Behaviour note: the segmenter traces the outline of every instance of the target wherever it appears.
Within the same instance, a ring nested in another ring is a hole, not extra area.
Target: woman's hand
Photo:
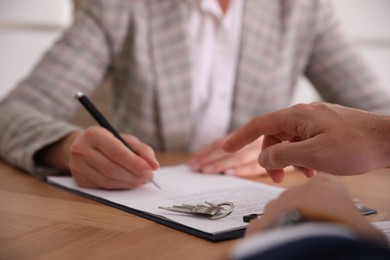
[[[141,142],[133,136],[127,135],[121,135],[125,140],[135,152],[135,153],[130,150],[107,130],[98,126],[94,126],[82,131],[74,132],[58,142],[43,150],[41,157],[50,166],[65,170],[69,170],[77,184],[82,187],[92,188],[115,189],[129,189],[134,188],[151,181],[153,176],[153,171],[159,167],[159,163],[156,159],[154,152],[149,146]]]
[[[193,171],[208,174],[223,174],[243,177],[258,176],[266,173],[265,169],[258,164],[258,155],[262,145],[262,137],[256,140],[239,151],[233,154],[225,152],[222,148],[223,144],[228,137],[226,137],[216,141],[193,155],[189,165]]]

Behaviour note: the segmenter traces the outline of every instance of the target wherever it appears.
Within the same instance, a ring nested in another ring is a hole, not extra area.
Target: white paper
[[[246,227],[247,223],[243,222],[243,216],[254,213],[261,213],[268,202],[273,199],[279,196],[283,189],[278,187],[262,184],[236,177],[221,175],[206,175],[192,172],[188,166],[184,165],[178,165],[179,166],[163,167],[155,172],[155,177],[162,189],[160,190],[151,183],[133,190],[109,191],[105,190],[81,188],[77,186],[71,177],[48,177],[49,182],[88,194],[135,209],[159,216],[195,229],[212,234],[216,234],[228,231],[240,229]],[[228,201],[234,203],[235,208],[231,215],[218,220],[211,220],[203,216],[197,216],[189,214],[172,212],[157,208],[160,206],[167,207],[180,204],[195,204],[204,203],[206,200],[215,203],[219,203]]]

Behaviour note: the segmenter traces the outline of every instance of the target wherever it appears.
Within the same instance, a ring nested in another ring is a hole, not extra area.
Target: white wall
[[[27,74],[43,53],[70,23],[72,18],[72,0],[0,0],[0,99],[6,93],[22,78]],[[364,57],[384,84],[390,88],[390,0],[333,0],[337,11],[346,31],[356,42]],[[302,80],[293,100],[294,103],[315,101],[319,99],[317,94],[306,81]]]
[[[333,0],[338,16],[342,23],[345,31],[356,43],[363,57],[372,68],[382,83],[390,90],[390,0]],[[293,103],[305,103],[320,100],[317,94],[306,80],[302,80],[296,93],[294,98]]]
[[[26,76],[37,61],[51,44],[55,41],[65,27],[69,25],[72,19],[72,4],[71,0],[0,0],[0,99],[14,87],[22,78]]]

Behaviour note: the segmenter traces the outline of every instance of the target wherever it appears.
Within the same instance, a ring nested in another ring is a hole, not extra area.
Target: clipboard
[[[155,176],[158,177],[162,190],[157,189],[151,184],[147,184],[135,190],[119,191],[112,191],[80,188],[76,185],[71,177],[55,176],[46,178],[47,183],[76,194],[124,211],[155,222],[174,229],[214,242],[223,241],[242,237],[248,224],[242,220],[244,215],[255,212],[262,212],[266,204],[273,199],[279,196],[284,189],[274,186],[254,182],[236,177],[220,175],[206,175],[191,172],[188,166],[184,165],[164,167],[155,172]],[[206,196],[211,194],[220,197],[225,196],[221,201],[226,201],[231,200],[235,205],[237,211],[223,219],[215,220],[210,220],[204,217],[195,217],[191,215],[179,213],[173,213],[158,209],[158,206],[169,206],[177,203],[165,197],[171,198],[173,193],[179,193],[178,197],[184,189],[187,197],[193,197],[199,201],[205,198],[198,198],[199,194]],[[184,186],[180,191],[175,190],[180,183]],[[122,198],[137,198],[127,202]]]
[[[81,196],[98,202],[138,216],[177,230],[181,231],[212,242],[216,242],[229,240],[238,238],[243,237],[245,232],[246,228],[215,234],[212,234],[205,232],[177,223],[168,220],[148,213],[116,203],[111,201],[88,194],[77,190],[71,189],[49,181],[50,180],[46,180],[47,183],[54,186],[73,193]]]

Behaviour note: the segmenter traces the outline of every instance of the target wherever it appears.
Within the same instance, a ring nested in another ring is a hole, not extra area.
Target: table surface
[[[49,185],[1,161],[0,163],[0,259],[142,259],[227,259],[230,249],[238,240],[232,240],[220,242],[211,242],[156,223],[120,210],[110,207]],[[390,169],[384,169],[363,175],[338,178],[345,183],[353,196],[359,199],[364,205],[377,209],[378,214],[367,216],[369,221],[379,221],[390,220]],[[170,165],[187,162],[189,156],[184,154],[159,154],[158,158],[162,165]],[[290,172],[280,187],[289,187],[301,184],[307,181],[306,177],[296,172]],[[252,179],[256,181],[272,184],[268,175]]]

